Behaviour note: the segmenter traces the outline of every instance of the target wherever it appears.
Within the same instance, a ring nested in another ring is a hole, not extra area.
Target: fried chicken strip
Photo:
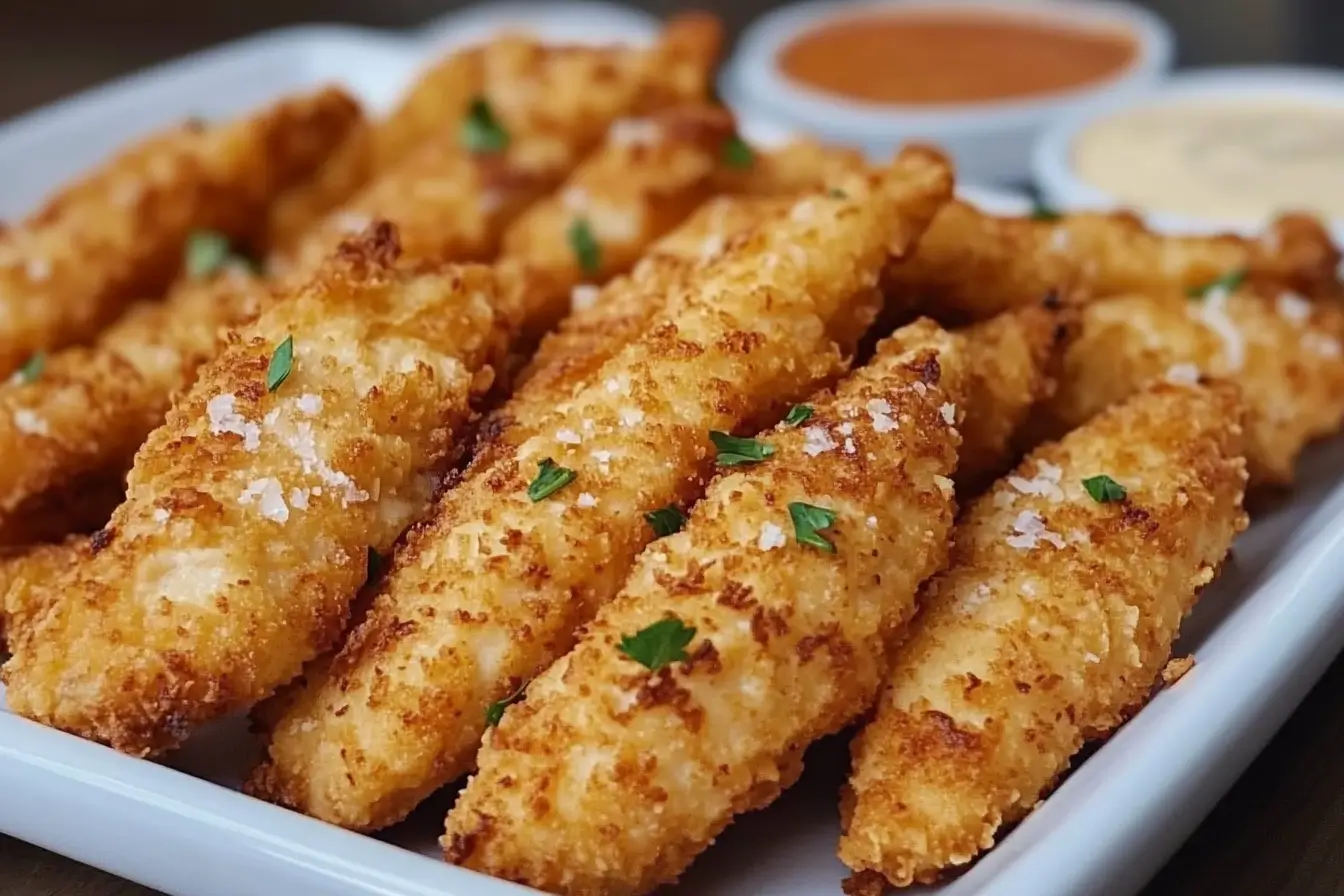
[[[0,545],[31,543],[101,526],[122,498],[124,479],[136,450],[163,420],[173,395],[188,385],[199,366],[215,354],[222,329],[256,312],[269,291],[261,280],[244,272],[231,270],[203,280],[182,280],[163,302],[142,302],[106,331],[95,346],[66,348],[49,356],[31,376],[20,374],[0,385],[0,455],[22,461],[0,466]]]
[[[357,121],[359,107],[342,91],[331,89],[281,101],[254,115],[218,125],[190,123],[147,140],[113,158],[94,174],[52,197],[43,208],[14,227],[0,231],[0,376],[6,376],[34,353],[90,339],[135,300],[162,292],[177,271],[186,236],[195,229],[214,229],[246,242],[259,226],[266,206],[282,189],[309,175]]]
[[[1065,347],[1076,329],[1076,311],[1051,301],[1002,314],[966,329],[970,366],[959,460],[955,477],[958,497],[976,494],[1012,466],[1017,458],[1016,437],[1037,404],[1054,393]]]
[[[74,536],[59,544],[43,544],[10,551],[0,556],[0,645],[22,638],[21,632],[27,632],[50,604],[53,595],[43,585],[54,579],[73,564],[85,561],[89,555],[89,538],[82,536]]]
[[[469,398],[489,381],[489,363],[502,352],[495,279],[489,267],[459,266],[421,273],[397,268],[395,231],[382,224],[364,238],[347,243],[312,282],[272,305],[202,370],[195,384],[136,456],[126,501],[92,542],[93,556],[43,587],[62,597],[31,632],[11,645],[14,655],[4,669],[11,709],[36,720],[141,756],[175,747],[200,722],[253,705],[299,673],[303,664],[331,646],[343,630],[351,599],[365,578],[367,549],[386,552],[405,527],[422,513],[434,488],[434,472],[454,450],[454,436],[470,413]]]
[[[871,705],[886,675],[888,639],[913,612],[918,585],[945,564],[954,511],[952,474],[957,462],[955,416],[969,362],[966,341],[926,320],[902,329],[883,345],[872,363],[843,382],[834,396],[824,393],[807,402],[813,414],[798,427],[783,423],[761,436],[776,451],[759,465],[721,472],[682,530],[643,552],[620,594],[600,611],[575,648],[527,686],[527,694],[485,738],[475,773],[449,816],[444,844],[448,861],[555,893],[589,896],[644,893],[673,880],[741,813],[766,806],[797,779],[808,744],[845,726]],[[619,647],[671,625],[688,638],[679,662],[641,663]],[[833,514],[810,544],[790,517],[798,502]]]
[[[1226,556],[1233,537],[1247,525],[1242,505],[1246,477],[1235,388],[1158,384],[1036,453],[969,507],[956,530],[950,568],[923,589],[920,614],[900,649],[876,715],[852,744],[853,769],[842,803],[841,859],[856,873],[850,892],[879,891],[882,878],[897,886],[930,881],[992,845],[999,827],[1025,816],[1061,774],[1086,740],[1106,735],[1142,705],[1168,657],[1181,621]],[[1083,481],[1101,475],[1110,476],[1126,496],[1107,491],[1105,503],[1088,494]]]
[[[432,134],[418,142],[347,204],[304,237],[288,264],[306,272],[346,234],[363,229],[372,218],[385,218],[398,224],[407,258],[456,261],[493,259],[507,227],[530,205],[555,189],[603,139],[614,122],[682,103],[704,101],[708,75],[718,54],[719,30],[714,20],[694,15],[671,21],[654,47],[553,47],[523,38],[502,39],[483,46],[482,74],[475,96],[484,106],[440,118]],[[472,130],[498,142],[493,146],[473,146],[464,134]]]
[[[884,289],[893,295],[914,298],[920,310],[950,321],[982,320],[1003,311],[1036,303],[1049,293],[1101,297],[1132,292],[1163,292],[1196,289],[1234,271],[1244,270],[1254,279],[1277,283],[1315,297],[1333,291],[1339,257],[1323,227],[1308,216],[1292,215],[1279,218],[1262,238],[1253,240],[1237,236],[1164,236],[1152,233],[1132,214],[1069,214],[1045,220],[987,215],[966,202],[955,201],[941,211],[910,258],[891,267],[884,277]]]
[[[1338,432],[1344,417],[1344,310],[1332,302],[1308,302],[1292,292],[1246,288],[1230,292],[1215,288],[1202,297],[1137,295],[1113,298],[1082,309],[1080,336],[1065,354],[1058,392],[1033,418],[1031,429],[1036,438],[1051,437],[1080,425],[1105,408],[1128,397],[1152,379],[1164,376],[1189,381],[1204,373],[1231,380],[1239,386],[1246,406],[1245,448],[1252,484],[1286,485],[1292,483],[1296,458],[1309,441]]]
[[[468,771],[485,725],[484,711],[569,649],[577,628],[614,594],[652,532],[641,515],[669,504],[687,505],[700,494],[713,462],[707,431],[755,428],[843,368],[847,346],[837,345],[828,331],[852,332],[851,318],[867,314],[871,288],[889,252],[905,249],[897,237],[929,219],[950,193],[950,172],[940,156],[912,149],[874,178],[845,181],[845,195],[812,194],[751,232],[672,296],[658,322],[611,358],[519,446],[474,465],[400,551],[367,620],[355,629],[326,676],[314,677],[273,732],[268,758],[249,780],[249,792],[349,828],[374,829],[399,820],[434,789]],[[573,472],[574,480],[550,495],[554,478],[546,459]]]

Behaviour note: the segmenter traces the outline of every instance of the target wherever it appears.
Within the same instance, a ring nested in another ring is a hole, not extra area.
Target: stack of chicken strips
[[[1259,238],[1158,236],[1127,214],[993,217],[952,198],[953,172],[937,150],[910,146],[885,165],[803,140],[769,149],[749,145],[709,94],[720,36],[713,19],[680,17],[649,47],[556,46],[509,34],[455,53],[426,71],[388,117],[368,118],[336,88],[289,98],[237,121],[193,122],[131,147],[0,235],[0,619],[10,655],[2,670],[13,712],[140,757],[163,756],[219,716],[249,711],[266,747],[247,792],[349,829],[372,832],[398,822],[441,787],[466,778],[441,839],[447,861],[559,894],[643,894],[676,879],[739,814],[768,805],[800,776],[805,748],[823,736],[852,729],[852,770],[838,801],[851,894],[932,881],[969,863],[1044,797],[1087,741],[1108,736],[1167,678],[1178,628],[1246,525],[1246,487],[1288,485],[1304,444],[1336,432],[1344,415],[1344,316],[1338,254],[1318,221],[1286,214]]]

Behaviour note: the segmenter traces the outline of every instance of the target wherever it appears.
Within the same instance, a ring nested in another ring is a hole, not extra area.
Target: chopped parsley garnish
[[[39,379],[44,370],[46,362],[46,353],[40,351],[35,353],[17,370],[16,375],[19,382],[26,384],[32,383]]]
[[[784,418],[783,422],[787,425],[797,427],[812,417],[813,413],[812,407],[805,405],[794,405]]]
[[[1049,222],[1059,221],[1062,216],[1060,212],[1037,199],[1033,203],[1032,209],[1030,215],[1031,219],[1038,221]]]
[[[581,270],[586,274],[596,274],[600,272],[601,260],[601,247],[594,234],[588,221],[584,218],[576,218],[568,229],[567,234],[568,242],[579,264]]]
[[[1219,290],[1229,293],[1235,292],[1245,281],[1248,272],[1243,268],[1239,268],[1228,272],[1220,277],[1202,285],[1192,287],[1186,292],[1190,297],[1199,298],[1207,298],[1212,291]]]
[[[577,474],[574,470],[559,466],[550,458],[546,458],[539,462],[538,474],[527,488],[527,495],[532,502],[538,502],[550,496],[575,480]]]
[[[641,629],[637,634],[622,636],[618,649],[624,654],[652,671],[657,671],[670,663],[688,660],[685,648],[696,635],[696,629],[685,625],[680,619],[670,616]]]
[[[211,276],[221,270],[233,257],[229,238],[224,234],[217,231],[207,230],[199,230],[191,233],[188,237],[184,253],[184,265],[187,276],[193,279],[200,279]]]
[[[687,518],[677,507],[670,505],[669,506],[644,513],[644,517],[658,538],[662,538],[680,531],[683,527]]]
[[[498,725],[506,708],[511,705],[518,702],[523,698],[527,684],[525,681],[514,693],[498,701],[492,703],[486,708],[485,719],[487,727],[494,727]]]
[[[291,374],[293,367],[293,335],[286,337],[276,348],[270,360],[267,375],[267,388],[269,392],[275,392],[279,387]]]
[[[1103,474],[1083,479],[1082,483],[1085,489],[1092,498],[1099,503],[1106,503],[1126,500],[1127,492],[1125,488],[1108,475]]]
[[[365,586],[373,584],[380,578],[384,568],[384,559],[374,547],[370,546],[367,549],[367,569]]]
[[[831,553],[836,551],[834,544],[821,535],[820,531],[833,526],[837,514],[831,510],[801,502],[792,502],[787,506],[794,526],[797,542]]]
[[[756,464],[774,454],[775,446],[753,438],[739,438],[720,431],[711,431],[709,435],[717,451],[716,464],[721,467]]]
[[[462,122],[459,134],[460,143],[470,152],[477,154],[486,154],[499,153],[506,150],[510,141],[509,134],[497,120],[488,101],[479,95],[470,104],[467,115]]]
[[[733,169],[744,170],[751,168],[755,160],[755,153],[749,144],[739,136],[735,134],[725,140],[721,153],[724,164]]]

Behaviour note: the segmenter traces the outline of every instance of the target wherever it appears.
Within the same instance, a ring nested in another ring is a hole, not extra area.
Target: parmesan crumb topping
[[[287,522],[289,515],[289,508],[284,499],[280,483],[275,478],[268,477],[252,481],[240,494],[238,500],[243,505],[258,504],[259,511],[264,518],[281,523]]]
[[[600,293],[599,287],[589,284],[581,284],[574,287],[571,292],[571,309],[575,311],[584,310],[594,305]]]
[[[803,429],[804,441],[803,450],[808,456],[813,457],[836,448],[837,444],[824,426],[810,426]]]
[[[30,409],[20,408],[13,411],[13,419],[15,427],[22,433],[41,436],[46,436],[50,434],[49,426],[46,420]]]
[[[1024,510],[1018,514],[1013,524],[1014,534],[1007,537],[1007,543],[1012,547],[1019,550],[1031,550],[1043,541],[1057,548],[1064,548],[1064,540],[1059,534],[1049,530],[1040,516],[1033,510]]]
[[[883,399],[871,399],[865,405],[875,432],[884,433],[892,431],[898,428],[898,422],[891,416],[892,408],[889,402]]]
[[[767,522],[762,525],[758,541],[758,546],[761,550],[766,551],[785,546],[787,541],[784,531],[780,526],[771,522]]]
[[[243,449],[251,453],[257,451],[260,445],[261,427],[256,423],[248,420],[235,410],[236,396],[231,393],[225,393],[212,398],[207,402],[206,409],[210,424],[210,433],[218,435],[231,433],[243,437]]]

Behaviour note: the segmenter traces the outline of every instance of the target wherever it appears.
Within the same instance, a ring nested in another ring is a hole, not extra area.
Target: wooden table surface
[[[1149,896],[1344,896],[1344,723],[1344,661],[1335,664],[1261,756],[1143,893]],[[411,25],[455,4],[436,0],[271,0],[264,4],[211,0],[186,4],[157,0],[109,4],[99,0],[45,0],[41,4],[0,1],[0,119],[123,72],[266,27],[309,21],[338,20],[397,27]],[[1245,0],[1216,4],[1206,0],[1151,0],[1180,33],[1182,60],[1198,64],[1292,60],[1339,66],[1344,60],[1344,3],[1339,0]],[[154,896],[154,892],[0,835],[0,896]],[[729,4],[699,3],[717,9],[736,27],[773,3],[750,0]],[[650,0],[642,4],[662,13],[688,4],[671,0]]]

